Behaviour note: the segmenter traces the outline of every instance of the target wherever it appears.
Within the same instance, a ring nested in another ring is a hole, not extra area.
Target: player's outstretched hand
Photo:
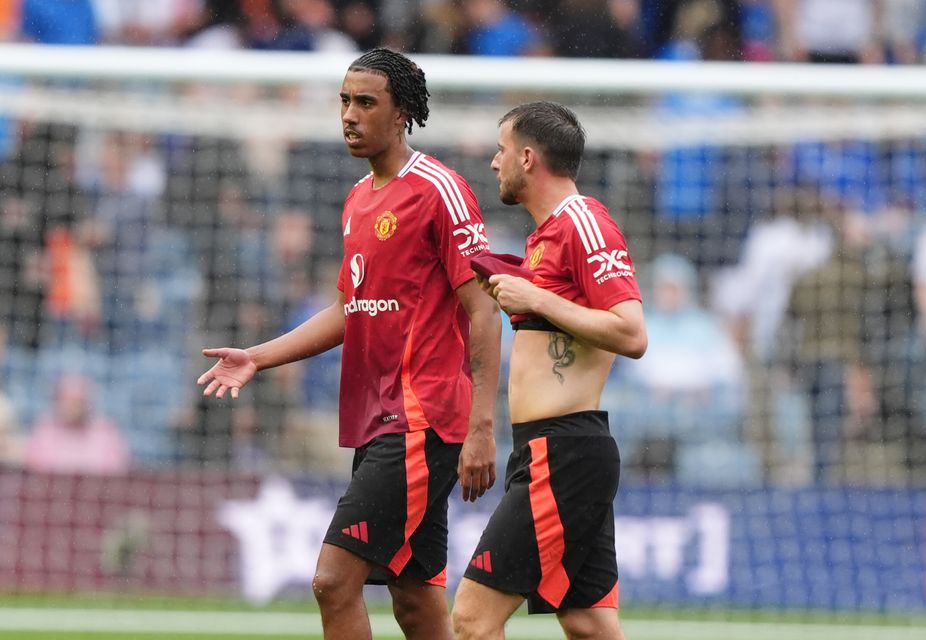
[[[237,399],[239,391],[256,375],[257,367],[246,350],[232,348],[212,348],[202,350],[203,356],[219,358],[219,362],[199,377],[197,381],[198,385],[207,384],[203,392],[204,397],[215,393],[215,397],[222,398],[229,389],[232,399]]]
[[[463,501],[474,501],[486,493],[494,485],[496,478],[496,448],[493,433],[491,428],[477,430],[471,429],[465,440],[460,454],[458,466],[458,475],[462,491]]]

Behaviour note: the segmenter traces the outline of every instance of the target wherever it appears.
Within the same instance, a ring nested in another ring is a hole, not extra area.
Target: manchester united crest
[[[374,229],[377,237],[380,241],[384,241],[391,237],[395,232],[397,227],[397,218],[391,211],[387,210],[378,216],[375,222]]]
[[[544,252],[545,247],[543,241],[536,246],[532,252],[529,257],[528,265],[531,270],[535,269],[541,260]]]

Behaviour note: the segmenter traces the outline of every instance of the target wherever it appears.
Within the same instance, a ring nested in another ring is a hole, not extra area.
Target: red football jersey
[[[528,237],[523,265],[534,273],[533,283],[581,306],[605,310],[620,302],[630,299],[642,300],[635,277],[635,270],[627,249],[626,241],[616,222],[611,218],[605,206],[595,199],[579,195],[571,195],[559,204],[552,215]],[[523,315],[511,316],[512,324],[528,318]]]
[[[372,174],[358,182],[346,198],[343,215],[344,257],[337,286],[344,294],[345,329],[340,390],[340,445],[357,448],[379,435],[432,428],[446,442],[462,442],[467,432],[472,390],[468,359],[469,320],[453,290],[474,277],[469,260],[489,247],[478,203],[466,180],[430,156],[416,152],[395,178],[382,188],[373,189]]]

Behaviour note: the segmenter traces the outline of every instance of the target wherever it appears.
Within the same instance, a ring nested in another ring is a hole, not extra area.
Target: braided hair
[[[381,47],[370,50],[354,61],[349,67],[349,71],[368,71],[386,76],[395,103],[399,110],[407,116],[406,129],[411,134],[414,121],[420,127],[424,127],[429,114],[428,102],[429,94],[426,85],[424,72],[412,61],[404,55],[388,48]]]

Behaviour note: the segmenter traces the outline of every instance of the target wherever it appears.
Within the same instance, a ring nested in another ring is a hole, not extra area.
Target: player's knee
[[[619,640],[623,639],[617,619],[612,610],[603,609],[597,610],[587,610],[571,610],[567,614],[559,616],[559,620],[568,640]]]
[[[314,577],[312,584],[313,592],[314,596],[320,607],[325,608],[331,607],[335,608],[345,603],[350,595],[347,590],[343,581],[338,578],[335,574],[323,571],[318,571]]]
[[[455,640],[467,640],[478,637],[475,633],[474,628],[478,621],[471,612],[455,603],[451,613],[451,622]]]
[[[416,614],[417,606],[411,599],[405,598],[394,593],[392,601],[392,607],[395,618],[404,629],[404,623],[413,621]]]
[[[590,640],[594,638],[606,638],[600,634],[601,630],[596,627],[591,621],[573,618],[569,620],[561,620],[561,624],[568,640]]]
[[[406,635],[410,635],[410,632],[416,630],[425,617],[426,609],[418,600],[403,593],[399,592],[393,592],[393,612],[396,620]]]
[[[451,615],[451,620],[455,640],[483,640],[503,637],[503,624],[500,628],[488,617],[481,615],[476,603],[468,600],[461,601],[458,599],[454,604]]]

